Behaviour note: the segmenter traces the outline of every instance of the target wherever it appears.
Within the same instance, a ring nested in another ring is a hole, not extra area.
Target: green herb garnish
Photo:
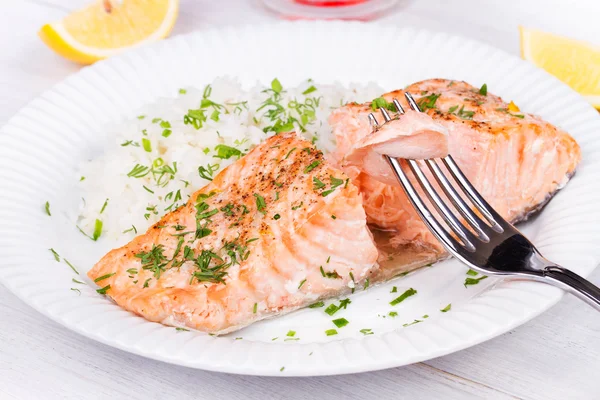
[[[97,241],[97,240],[101,235],[103,226],[103,222],[101,220],[97,219],[95,221],[94,230],[92,236],[92,240]]]
[[[318,160],[315,160],[304,169],[304,173],[307,173],[311,171],[319,165],[322,162]]]
[[[51,251],[54,257],[57,262],[60,262],[60,257],[58,253],[52,248],[48,249]]]
[[[400,303],[406,299],[407,298],[416,294],[418,292],[412,288],[411,288],[407,290],[404,293],[398,297],[390,302],[390,305],[394,306]]]
[[[423,97],[418,101],[418,105],[421,110],[424,111],[428,109],[434,109],[437,100],[440,96],[440,94],[438,94],[432,93],[431,95]]]
[[[488,278],[485,275],[478,278],[466,278],[464,284],[465,288],[466,287],[470,285],[475,285],[479,283],[482,280]]]
[[[331,321],[337,326],[335,327],[341,328],[345,326],[349,323],[345,318],[339,318]]]
[[[100,289],[97,289],[96,292],[102,295],[105,295],[107,291],[111,288],[111,286],[110,284]]]
[[[234,147],[229,146],[221,144],[220,144],[215,147],[215,151],[218,153],[212,157],[223,159],[228,159],[232,157],[236,157],[239,159],[243,154],[240,150]]]
[[[266,203],[264,197],[257,193],[254,193],[254,197],[256,198],[256,202],[257,210],[262,213],[265,214]]]
[[[45,211],[48,216],[51,216],[50,205],[48,201],[46,201],[45,204]]]
[[[479,94],[486,96],[487,94],[487,85],[488,84],[484,83],[479,90]]]
[[[75,273],[79,275],[79,272],[78,271],[73,264],[70,263],[67,259],[63,258],[63,262],[64,260],[65,262]]]
[[[271,84],[271,88],[275,93],[279,94],[282,90],[282,86],[280,82],[280,81],[276,78],[272,80]]]
[[[317,88],[316,87],[311,85],[311,86],[304,91],[303,92],[302,94],[305,95],[309,94],[317,90]]]
[[[113,272],[99,277],[94,280],[95,284],[96,283],[109,278],[115,275],[116,273]]]
[[[337,330],[333,329],[328,329],[330,330],[326,330],[325,332],[327,336],[331,336],[336,335],[338,334]]]

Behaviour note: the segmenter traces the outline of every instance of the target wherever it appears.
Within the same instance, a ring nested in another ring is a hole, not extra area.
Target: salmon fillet
[[[449,134],[448,145],[449,152],[465,174],[488,202],[504,217],[513,222],[525,220],[532,213],[540,209],[552,196],[568,182],[581,158],[579,146],[571,136],[537,116],[519,111],[515,104],[508,104],[499,97],[463,82],[440,79],[432,79],[410,85],[406,89],[387,93],[382,96],[388,103],[397,98],[407,110],[404,91],[410,92],[424,111],[437,123],[446,128]],[[388,179],[389,175],[374,172],[352,162],[352,148],[372,134],[367,117],[372,110],[371,103],[363,104],[352,103],[335,110],[330,117],[330,123],[337,140],[337,151],[329,157],[349,174],[362,193],[368,222],[378,228],[388,231],[392,246],[411,246],[444,257],[443,248],[422,222],[397,181]]]
[[[377,269],[378,252],[366,223],[366,217],[358,189],[344,173],[324,162],[323,155],[308,142],[291,133],[273,136],[217,175],[211,183],[192,195],[187,204],[166,215],[144,234],[137,237],[128,244],[105,255],[88,274],[117,305],[153,321],[215,333],[227,333],[262,319],[291,311],[325,298],[336,296],[362,286]]]

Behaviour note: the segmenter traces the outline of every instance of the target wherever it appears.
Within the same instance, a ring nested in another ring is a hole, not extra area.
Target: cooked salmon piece
[[[446,128],[435,122],[429,115],[409,110],[404,114],[398,116],[374,129],[372,133],[355,143],[344,157],[343,166],[354,166],[380,181],[392,185],[397,185],[397,179],[384,158],[384,154],[394,158],[412,159],[425,159],[445,157],[448,153],[448,132]]]
[[[358,189],[343,172],[329,165],[312,144],[291,133],[273,136],[217,175],[211,183],[193,194],[185,205],[166,215],[146,232],[122,247],[111,251],[102,258],[87,275],[102,287],[102,291],[122,307],[152,321],[214,333],[225,333],[238,329],[261,319],[289,312],[322,299],[340,295],[362,286],[377,269],[378,252],[366,222],[366,216]]]
[[[382,96],[388,103],[397,98],[407,110],[404,91],[410,92],[423,110],[436,122],[446,128],[449,134],[448,145],[449,152],[465,174],[488,202],[505,218],[513,222],[522,221],[549,201],[553,194],[564,186],[573,174],[581,158],[580,149],[575,140],[564,131],[534,115],[522,112],[512,103],[507,103],[499,97],[487,92],[487,87],[479,89],[463,82],[440,79],[432,79],[410,85],[406,89],[387,93]],[[354,146],[372,134],[367,117],[371,109],[371,102],[363,105],[352,103],[334,111],[329,120],[337,140],[338,150],[330,158],[351,176],[363,195],[364,206],[370,224],[389,232],[392,244],[413,246],[445,256],[441,246],[422,222],[397,182],[382,178],[383,174],[371,174],[368,168],[352,166],[344,162]]]

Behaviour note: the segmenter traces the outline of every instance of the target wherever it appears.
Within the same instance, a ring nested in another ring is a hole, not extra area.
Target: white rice
[[[199,175],[199,167],[213,166],[213,176],[238,159],[234,156],[228,159],[217,159],[215,148],[218,144],[230,146],[245,153],[275,132],[263,132],[263,128],[274,125],[266,113],[276,107],[268,105],[259,110],[273,94],[272,88],[259,85],[245,91],[237,80],[229,78],[218,78],[204,88],[185,88],[174,98],[165,98],[140,110],[139,116],[112,129],[108,135],[109,143],[102,156],[81,165],[80,175],[85,178],[78,183],[84,196],[75,222],[85,234],[92,235],[102,221],[101,237],[124,243],[145,230],[169,211],[186,202],[191,194],[210,182]],[[325,152],[331,151],[336,145],[327,121],[330,111],[349,101],[365,102],[377,97],[383,90],[374,84],[344,86],[340,84],[321,85],[308,80],[295,87],[283,87],[280,103],[285,109],[286,115],[301,120],[300,115],[290,107],[299,103],[309,105],[305,109],[314,109],[314,120],[304,125],[306,130],[302,134]],[[199,130],[183,121],[189,110],[199,109],[202,99],[206,98],[225,107],[219,109],[218,121],[210,119],[215,107],[205,107],[207,119]],[[137,164],[142,176],[153,164],[157,170],[169,165],[173,170],[175,162],[177,171],[173,176],[168,172],[159,180],[160,173],[150,173],[138,178],[128,175]],[[151,151],[144,150],[143,141],[150,144]],[[301,132],[298,122],[294,122],[294,130]],[[166,128],[171,130],[170,135],[163,137]],[[302,94],[312,87],[316,89],[309,94]]]

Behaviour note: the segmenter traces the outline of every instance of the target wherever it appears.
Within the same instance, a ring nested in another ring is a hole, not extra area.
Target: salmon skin
[[[218,334],[233,331],[262,319],[286,313],[326,298],[337,296],[361,287],[377,269],[378,252],[366,222],[366,216],[358,189],[343,172],[324,162],[323,155],[311,143],[301,139],[292,132],[273,136],[217,175],[211,183],[192,195],[185,205],[166,215],[146,232],[122,247],[108,252],[87,275],[102,287],[101,291],[122,307],[151,321]]]
[[[464,82],[441,79],[432,79],[413,84],[404,89],[384,94],[378,103],[384,106],[397,98],[405,109],[409,108],[403,92],[411,93],[425,113],[448,131],[448,150],[461,169],[486,200],[505,218],[513,223],[524,220],[537,211],[560,189],[566,185],[581,159],[580,148],[574,139],[562,130],[534,115],[522,112],[512,103],[506,103],[499,97],[487,92],[487,87],[477,88]],[[447,256],[441,245],[423,223],[396,180],[388,178],[393,175],[371,170],[355,161],[354,148],[373,134],[367,116],[373,109],[371,103],[361,104],[352,103],[333,111],[330,117],[330,123],[337,141],[337,150],[329,159],[343,168],[361,190],[369,224],[386,231],[393,247],[402,248],[407,245],[430,255],[425,263]],[[424,263],[414,263],[409,257],[406,261],[412,270]],[[392,264],[389,268],[406,270],[405,266]],[[387,277],[397,271],[387,271]]]

